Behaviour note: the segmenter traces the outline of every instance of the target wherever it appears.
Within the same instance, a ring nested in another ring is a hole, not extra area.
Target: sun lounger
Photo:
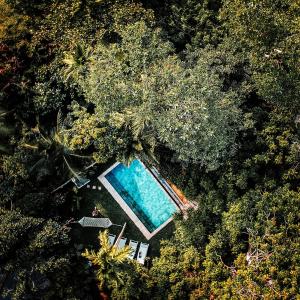
[[[114,244],[116,237],[117,236],[113,234],[109,234],[109,238],[108,236],[109,240],[109,242],[111,246]]]
[[[120,250],[121,249],[125,246],[127,239],[127,238],[122,237],[119,242],[117,246]]]
[[[148,248],[149,248],[149,244],[141,243],[138,251],[137,257],[137,261],[142,264],[144,264],[146,256],[147,256]]]
[[[130,247],[132,251],[131,252],[128,256],[129,259],[133,259],[135,255],[137,250],[138,242],[133,240],[130,240],[129,244],[129,248]]]

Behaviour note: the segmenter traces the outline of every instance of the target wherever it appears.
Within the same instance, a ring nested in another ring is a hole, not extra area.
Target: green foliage
[[[114,43],[107,45],[102,42],[98,43],[94,50],[91,58],[91,62],[88,66],[87,76],[82,78],[79,83],[84,92],[86,100],[96,104],[99,109],[105,112],[111,112],[115,111],[119,112],[129,106],[134,106],[146,101],[150,102],[149,97],[154,98],[152,87],[149,83],[150,78],[156,79],[155,73],[158,72],[157,68],[168,56],[172,49],[170,44],[162,41],[162,35],[159,29],[152,31],[143,21],[127,26],[118,32],[122,38],[122,43]],[[161,80],[158,76],[157,80]],[[159,86],[157,81],[157,88]]]
[[[224,264],[222,268],[228,269],[227,279],[220,283],[215,285],[219,287],[213,292],[224,298],[228,299],[234,295],[238,295],[238,298],[270,296],[271,298],[292,297],[299,293],[295,284],[299,277],[299,271],[295,269],[295,262],[299,260],[299,251],[295,249],[299,248],[299,240],[296,232],[299,225],[299,219],[293,208],[299,206],[299,193],[291,190],[286,186],[271,193],[256,193],[256,199],[248,202],[252,203],[252,209],[245,207],[245,202],[239,202],[241,206],[244,205],[243,209],[236,210],[237,205],[233,204],[228,212],[224,216],[225,226],[221,229],[224,235],[229,235],[230,244],[229,245],[231,253],[236,253],[236,258],[231,266]],[[250,236],[247,242],[248,248],[241,252],[236,252],[237,246],[237,234],[242,235],[247,232]],[[210,247],[209,252],[215,251]],[[220,251],[215,247],[217,253]]]
[[[13,299],[92,299],[98,284],[102,298],[123,299],[292,299],[299,297],[299,144],[299,34],[299,1],[243,0],[222,1],[204,0],[157,1],[93,0],[40,1],[0,0],[0,83],[0,255],[1,275],[0,294]],[[70,174],[80,180],[78,171],[94,161],[100,164],[116,160],[128,163],[137,156],[146,161],[154,162],[164,176],[179,186],[199,209],[187,211],[188,218],[176,215],[174,238],[162,242],[159,256],[152,259],[147,268],[127,259],[129,248],[119,250],[108,245],[107,233],[100,233],[100,250],[87,250],[83,255],[92,262],[92,269],[81,255],[81,247],[73,246],[66,227],[56,222],[74,216],[74,207],[86,203],[66,186],[61,193],[50,193]]]
[[[210,65],[206,58],[206,54],[199,52],[199,59],[193,62],[193,67],[187,69],[176,76],[176,89],[174,93],[165,97],[165,105],[171,108],[160,113],[161,117],[156,120],[159,138],[167,145],[178,154],[179,159],[185,161],[190,161],[206,166],[208,170],[216,169],[226,158],[232,156],[236,149],[235,138],[240,126],[241,113],[238,107],[239,104],[238,95],[231,91],[226,92],[222,91],[222,83],[216,71]]]
[[[296,48],[299,43],[299,15],[300,7],[298,1],[273,1],[269,0],[259,1],[241,1],[225,1],[222,14],[229,32],[229,36],[233,39],[233,43],[237,43],[245,52],[250,61],[253,73],[253,79],[258,90],[259,95],[265,100],[275,105],[291,107],[299,106],[299,70],[299,49]]]
[[[137,284],[140,284],[138,276],[135,272],[138,267],[128,261],[128,256],[131,250],[128,245],[121,249],[116,246],[111,246],[109,242],[107,230],[99,233],[100,248],[98,252],[86,250],[82,255],[89,260],[96,269],[96,273],[99,290],[105,293],[110,292],[114,299],[138,299],[142,288],[137,288]]]
[[[201,259],[196,249],[192,246],[184,248],[178,247],[167,242],[162,245],[160,252],[160,257],[153,260],[153,265],[150,271],[150,277],[149,284],[151,284],[152,290],[152,299],[188,299],[189,291],[197,286],[201,278],[201,271],[199,271]]]
[[[6,43],[10,46],[13,46],[13,43],[15,43],[16,48],[20,48],[28,42],[25,37],[27,32],[26,26],[29,20],[28,16],[16,13],[14,11],[10,5],[4,0],[1,0],[0,5],[0,17],[1,21],[0,32],[0,40]]]
[[[7,211],[1,209],[1,227],[0,225],[1,235],[0,245],[1,253],[1,263],[8,279],[13,283],[15,289],[5,292],[11,295],[15,299],[19,299],[25,297],[36,297],[42,292],[48,298],[58,289],[70,265],[69,259],[67,255],[61,253],[64,248],[69,243],[69,239],[64,229],[57,223],[51,220],[47,221],[22,216],[19,212]]]
[[[23,152],[17,152],[13,155],[9,156],[4,156],[3,158],[2,165],[2,169],[5,175],[11,179],[13,179],[16,181],[21,178],[24,179],[28,178],[28,170],[27,170],[25,165],[24,164],[24,159],[22,156]]]
[[[33,102],[35,109],[40,116],[42,116],[46,114],[58,112],[59,108],[67,102],[66,100],[67,96],[62,83],[62,79],[56,74],[52,75],[42,71],[40,68],[40,73],[37,78],[38,81],[35,84],[33,88],[34,93]]]
[[[236,147],[235,140],[237,132],[240,128],[240,116],[238,95],[230,90],[226,92],[222,91],[223,83],[218,74],[222,68],[221,62],[216,70],[211,70],[210,66],[213,62],[206,63],[207,54],[202,52],[191,57],[191,67],[186,67],[182,64],[177,56],[173,55],[171,45],[164,41],[161,30],[148,28],[142,21],[122,28],[119,32],[121,38],[120,42],[107,45],[102,42],[98,43],[85,67],[80,67],[85,70],[78,82],[82,89],[86,100],[96,105],[96,111],[104,114],[109,113],[111,119],[110,124],[120,128],[126,124],[132,136],[127,139],[133,146],[129,145],[125,148],[134,148],[137,152],[148,149],[153,153],[155,145],[155,140],[162,142],[175,152],[180,160],[197,162],[209,169],[216,169],[223,160],[234,153]]]
[[[172,1],[166,1],[162,3],[158,1],[150,1],[150,5],[155,10],[159,17],[160,22],[162,23],[172,41],[179,49],[183,48],[189,43],[197,47],[203,47],[209,44],[214,44],[218,43],[223,33],[218,17],[218,11],[221,5],[220,1],[208,0],[195,1],[193,0],[184,0],[176,1],[170,0]]]
[[[106,129],[104,126],[104,117],[97,113],[93,114],[88,113],[86,109],[78,105],[78,103],[72,103],[72,110],[69,116],[70,119],[69,123],[71,125],[69,129],[65,129],[63,132],[67,144],[70,150],[83,150],[88,148],[94,145],[97,140],[101,139],[101,136],[106,133]]]

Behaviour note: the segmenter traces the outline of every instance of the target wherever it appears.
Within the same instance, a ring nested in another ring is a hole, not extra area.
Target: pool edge
[[[148,241],[174,219],[174,216],[172,216],[168,219],[151,233],[141,221],[138,217],[127,204],[125,201],[105,177],[106,175],[118,165],[120,164],[120,162],[116,162],[104,172],[100,175],[99,174],[98,179],[112,196],[117,202],[127,215],[141,232]],[[155,181],[161,186],[161,184],[153,175],[143,163],[143,162],[139,160],[143,165],[145,169],[149,172]],[[174,201],[162,187],[161,187],[168,197],[173,203]],[[174,202],[177,211],[177,214],[179,210],[177,206]]]

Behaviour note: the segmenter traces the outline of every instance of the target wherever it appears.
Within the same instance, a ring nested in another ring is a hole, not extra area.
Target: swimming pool
[[[144,165],[141,161],[135,160],[127,167],[121,163],[116,163],[99,177],[99,179],[120,205],[124,209],[128,216],[132,219],[147,238],[150,238],[168,223],[172,220],[172,217],[178,210],[177,206],[153,175]]]

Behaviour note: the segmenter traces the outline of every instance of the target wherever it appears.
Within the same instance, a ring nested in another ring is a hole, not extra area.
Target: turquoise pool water
[[[115,168],[105,175],[105,177],[122,198],[142,222],[149,231],[152,232],[171,217],[177,210],[175,205],[154,177],[149,172],[139,160],[134,160],[129,167],[119,163]]]

